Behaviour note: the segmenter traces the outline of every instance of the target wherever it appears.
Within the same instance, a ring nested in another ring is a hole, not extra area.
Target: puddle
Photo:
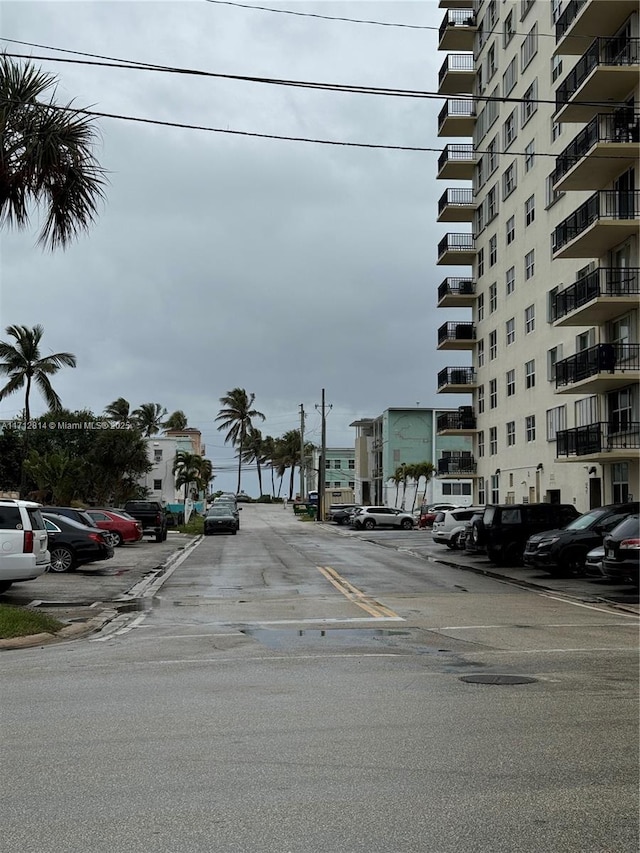
[[[325,647],[340,648],[379,648],[383,646],[389,647],[393,646],[397,648],[397,640],[411,638],[411,631],[372,629],[342,628],[307,629],[278,629],[252,628],[243,630],[244,634],[254,639],[270,649],[275,650]],[[408,647],[405,651],[409,653]]]

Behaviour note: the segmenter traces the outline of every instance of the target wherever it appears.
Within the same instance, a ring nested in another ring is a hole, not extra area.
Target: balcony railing
[[[469,99],[448,99],[441,110],[438,117],[438,127],[441,128],[445,120],[449,118],[475,118],[477,113],[475,103]]]
[[[447,55],[439,71],[439,84],[441,85],[447,74],[451,72],[474,72],[474,59],[473,54],[466,53],[462,54],[453,53]]]
[[[439,200],[438,207],[438,215],[440,216],[446,208],[453,207],[468,207],[473,204],[473,192],[472,188],[452,188],[445,191]]]
[[[588,0],[570,0],[566,7],[556,22],[555,37],[556,35],[556,44],[560,41],[575,19],[581,9]]]
[[[589,48],[578,61],[574,68],[556,90],[556,111],[560,110],[575,94],[594,69],[600,65],[613,67],[630,66],[638,65],[640,58],[640,39],[623,36],[612,38],[596,37]]]
[[[555,321],[560,319],[597,298],[607,297],[640,296],[640,268],[613,268],[601,267],[596,269],[557,294],[553,300],[551,320]]]
[[[451,321],[442,325],[438,330],[438,343],[439,345],[447,341],[463,340],[467,340],[471,341],[475,340],[475,326],[473,322],[452,322]]]
[[[471,411],[463,411],[465,412],[446,413],[438,416],[437,421],[437,431],[454,430],[472,430],[476,428],[476,415]]]
[[[612,190],[600,190],[595,193],[572,214],[559,224],[555,229],[552,236],[554,253],[560,250],[593,224],[599,220],[630,220],[638,218],[640,210],[640,191]]]
[[[438,460],[438,475],[448,474],[452,474],[464,476],[476,473],[477,465],[473,457],[452,456],[444,458]]]
[[[456,296],[457,295],[463,296],[474,295],[476,288],[475,279],[465,278],[447,277],[438,287],[438,301],[448,295]]]
[[[604,372],[611,373],[634,371],[640,370],[640,344],[604,343],[586,349],[568,358],[557,362],[555,368],[556,388],[567,386]]]
[[[558,431],[556,438],[556,457],[584,456],[613,451],[630,449],[634,450],[640,449],[640,422],[630,421],[625,418],[620,418],[607,422],[599,422],[566,430]]]
[[[469,252],[474,251],[475,247],[474,236],[469,233],[449,233],[438,243],[438,257],[442,256],[446,252]]]
[[[474,386],[477,380],[475,367],[447,367],[440,371],[437,376],[437,385],[438,389],[451,385],[462,386],[467,385]]]
[[[440,26],[439,31],[439,40],[441,41],[447,30],[453,27],[458,27],[467,28],[476,26],[476,17],[473,11],[465,9],[449,9],[446,13]]]
[[[640,114],[625,110],[621,110],[612,114],[599,114],[592,119],[556,159],[556,163],[552,178],[553,183],[556,183],[598,143],[607,143],[640,142]]]
[[[441,171],[444,166],[451,162],[457,163],[464,162],[471,162],[475,161],[474,145],[465,143],[463,144],[449,144],[445,147],[438,160],[438,171]]]

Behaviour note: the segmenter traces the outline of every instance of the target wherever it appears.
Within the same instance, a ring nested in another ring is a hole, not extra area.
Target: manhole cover
[[[538,679],[534,678],[514,675],[499,675],[482,674],[478,675],[461,676],[459,680],[468,683],[502,685],[525,684],[536,683]]]

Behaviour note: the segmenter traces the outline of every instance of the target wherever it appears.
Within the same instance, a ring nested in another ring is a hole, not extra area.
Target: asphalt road
[[[127,851],[250,853],[457,853],[535,851],[613,853],[638,850],[638,760],[637,755],[638,619],[632,612],[457,569],[413,554],[421,534],[407,533],[406,545],[381,532],[376,539],[298,521],[279,507],[247,506],[239,536],[207,537],[167,574],[150,611],[134,613],[85,640],[2,653],[3,712],[3,839],[6,849],[45,853]],[[498,683],[506,676],[529,683]],[[495,683],[468,683],[479,676]]]

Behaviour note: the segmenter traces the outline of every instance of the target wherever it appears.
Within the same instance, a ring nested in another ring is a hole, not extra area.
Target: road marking
[[[567,628],[587,628],[590,630],[594,628],[625,627],[633,627],[629,623],[619,623],[594,624],[580,623],[539,624],[535,625],[509,624],[485,625],[449,626],[434,626],[424,629],[433,631],[458,630],[495,629],[528,629]]]
[[[381,604],[354,586],[344,578],[334,569],[328,566],[317,566],[318,569],[328,581],[350,601],[360,607],[376,619],[389,618],[396,620],[405,621],[402,617],[398,616],[395,612]]]
[[[514,650],[482,650],[482,654],[495,654],[502,655],[507,654],[511,655],[526,654],[568,653],[582,653],[605,652],[620,652],[637,653],[637,649],[630,646],[628,647],[612,647],[580,648],[564,648],[542,649]]]
[[[561,597],[556,596],[545,593],[538,593],[543,597],[544,597],[567,604],[604,613],[611,615],[611,611],[604,608],[586,604]],[[636,614],[626,614],[618,611],[615,616],[625,616],[626,618],[637,619],[640,617]]]

